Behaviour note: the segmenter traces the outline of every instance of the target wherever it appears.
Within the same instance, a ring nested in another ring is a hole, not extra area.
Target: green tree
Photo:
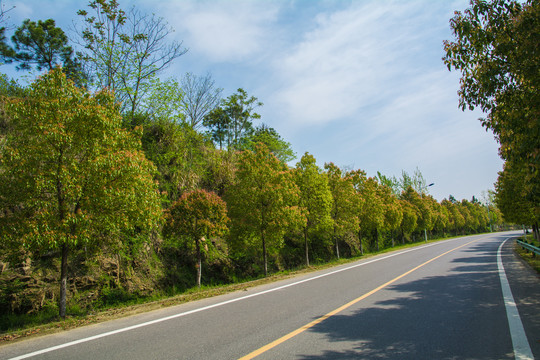
[[[297,157],[291,148],[291,144],[282,139],[276,130],[263,124],[254,129],[253,134],[247,138],[244,148],[252,151],[255,147],[255,144],[262,143],[281,161],[285,163],[293,160]]]
[[[19,84],[15,80],[11,79],[5,74],[0,74],[0,151],[2,147],[4,142],[7,135],[12,129],[11,122],[8,115],[6,113],[4,108],[7,100],[12,97],[21,97],[25,96],[26,89]]]
[[[405,244],[406,238],[409,238],[412,233],[416,230],[418,217],[416,208],[412,204],[405,200],[400,199],[401,207],[403,215],[400,227],[402,238],[402,243]]]
[[[236,93],[221,101],[221,105],[217,107],[206,116],[203,122],[204,126],[209,127],[213,137],[220,145],[220,150],[225,142],[228,150],[237,150],[242,149],[244,143],[253,131],[253,121],[260,118],[259,114],[253,111],[264,104],[253,96],[250,97],[244,89],[239,88]]]
[[[428,192],[428,185],[421,172],[417,167],[412,176],[408,174],[405,170],[402,170],[402,177],[399,183],[400,190],[398,196],[402,193],[406,191],[411,186],[418,194],[423,194]]]
[[[212,191],[223,197],[227,188],[234,183],[238,155],[237,153],[215,149],[211,146],[206,146],[201,149],[203,150],[204,166],[200,186],[207,190]]]
[[[226,234],[228,230],[228,221],[226,204],[221,198],[214,193],[199,189],[191,192],[184,193],[168,210],[166,214],[167,223],[165,228],[167,233],[177,238],[187,237],[195,244],[195,248],[197,263],[197,272],[196,283],[199,288],[201,286],[202,268],[202,245],[207,247],[212,245],[212,238],[222,236]]]
[[[383,229],[390,233],[392,248],[395,244],[394,235],[395,231],[399,229],[403,218],[403,211],[400,203],[398,199],[395,195],[392,188],[386,185],[379,185],[378,190],[378,195],[381,199],[383,204],[383,212],[384,216]]]
[[[358,215],[360,223],[360,227],[363,233],[368,235],[368,238],[371,237],[371,244],[378,252],[380,245],[380,236],[379,232],[383,229],[385,218],[384,219],[385,207],[379,192],[379,185],[376,179],[372,177],[364,179],[357,188],[359,195],[359,211]]]
[[[407,190],[402,193],[401,198],[409,202],[412,207],[416,210],[417,214],[417,231],[424,231],[424,236],[427,241],[427,232],[432,230],[434,224],[433,221],[433,212],[429,201],[429,197],[424,194],[419,194],[410,186]]]
[[[167,120],[165,121],[181,124],[186,123],[186,117],[182,109],[184,98],[184,93],[178,82],[173,78],[163,81],[157,78],[154,78],[150,80],[149,90],[146,96],[141,102],[139,108],[142,114],[146,114],[154,121]]]
[[[540,133],[540,93],[539,89],[540,79],[538,71],[540,65],[540,1],[530,0],[524,2],[507,0],[473,0],[470,7],[462,12],[457,12],[450,22],[455,40],[443,42],[446,53],[443,59],[449,70],[454,69],[459,70],[462,75],[459,93],[461,109],[473,109],[479,107],[487,116],[481,120],[483,125],[494,132],[500,144],[500,154],[504,160],[519,164],[526,179],[524,186],[532,203],[540,204]]]
[[[394,195],[399,196],[401,193],[402,189],[402,185],[401,181],[396,178],[395,176],[389,177],[384,175],[378,171],[377,174],[377,178],[379,182],[381,185],[389,187]]]
[[[93,94],[77,87],[60,70],[54,70],[32,83],[27,97],[20,99],[15,98],[6,106],[6,110],[13,120],[14,129],[8,136],[6,144],[1,153],[0,208],[4,210],[5,216],[0,217],[1,238],[16,246],[37,252],[42,251],[59,250],[61,260],[60,297],[59,308],[60,316],[65,317],[68,273],[68,258],[71,250],[86,245],[90,247],[119,235],[123,231],[143,230],[150,231],[156,227],[161,217],[160,198],[152,176],[156,168],[144,157],[139,138],[141,133],[125,131],[122,127],[122,121],[113,97],[109,92],[103,91]]]
[[[340,258],[339,243],[340,240],[349,239],[348,243],[351,248],[355,249],[357,244],[353,242],[354,236],[346,236],[352,233],[356,235],[359,229],[359,221],[357,216],[357,205],[354,186],[351,177],[346,176],[339,167],[332,163],[326,163],[324,167],[328,178],[329,188],[332,195],[332,200],[331,217],[333,221],[333,238],[335,245],[336,255],[338,259]]]
[[[446,209],[435,199],[431,196],[425,196],[424,200],[426,201],[431,211],[432,215],[432,233],[435,235],[443,235],[448,227],[448,213]]]
[[[464,219],[463,234],[465,234],[470,230],[469,228],[471,223],[473,222],[471,213],[469,209],[466,205],[467,200],[463,199],[459,204],[458,208],[460,212]]]
[[[79,55],[94,77],[91,82],[98,88],[106,87],[114,91],[116,98],[122,105],[122,111],[134,114],[140,110],[141,103],[151,88],[151,81],[161,72],[170,66],[173,61],[187,52],[179,42],[166,43],[166,38],[173,31],[168,26],[164,19],[151,15],[142,13],[134,7],[127,12],[120,8],[117,0],[93,0],[89,2],[89,11],[79,9],[78,13],[84,20],[84,27],[78,30],[80,44],[85,48]]]
[[[259,244],[262,251],[265,277],[268,273],[268,250],[279,250],[283,245],[283,237],[286,232],[301,225],[303,221],[297,206],[299,196],[298,189],[293,180],[291,172],[287,169],[286,165],[281,162],[262,144],[257,144],[254,152],[247,150],[240,153],[236,175],[236,182],[227,189],[226,196],[231,222],[231,237],[232,247],[236,249],[254,246],[253,242]]]
[[[64,71],[70,79],[74,80],[77,84],[82,85],[85,77],[82,72],[82,67],[79,61],[74,56],[74,52],[71,46],[68,45],[68,38],[62,29],[55,26],[55,21],[51,19],[36,22],[26,19],[21,26],[17,28],[12,38],[14,49],[6,45],[2,49],[2,55],[7,64],[15,61],[19,63],[17,70],[31,70],[34,64],[38,71],[45,70],[49,71],[53,69],[58,65],[62,66]]]
[[[461,232],[465,225],[465,220],[463,216],[459,210],[459,204],[452,195],[449,200],[444,199],[440,204],[447,209],[448,215],[448,227],[450,231],[453,231],[454,235],[458,235]]]
[[[324,232],[332,228],[332,223],[331,212],[333,199],[330,190],[327,177],[316,164],[316,160],[313,156],[306,152],[296,166],[295,173],[295,180],[300,192],[299,206],[302,213],[305,218],[305,222],[302,231],[304,240],[306,265],[309,266],[309,245],[311,241],[311,235],[315,232]]]
[[[505,221],[508,222],[533,226],[534,234],[537,240],[540,240],[540,233],[539,229],[540,217],[539,205],[531,202],[526,189],[524,169],[509,162],[505,163],[503,171],[499,173],[499,176],[495,185],[496,193],[495,201],[498,209],[502,212]]]
[[[212,146],[211,142],[202,135],[198,133],[185,123],[176,123],[174,119],[162,118],[151,120],[143,114],[133,117],[131,126],[143,125],[142,144],[146,157],[154,163],[158,171],[156,175],[160,188],[166,195],[166,200],[173,202],[177,200],[183,192],[194,190],[198,188],[205,174],[206,162],[206,146]]]
[[[203,124],[210,129],[210,133],[213,141],[218,145],[220,150],[221,150],[227,145],[230,140],[230,132],[231,120],[224,109],[218,106],[204,117]]]
[[[359,225],[358,232],[357,236],[360,247],[360,251],[363,256],[364,252],[364,248],[362,240],[363,229],[361,216],[363,205],[363,200],[360,195],[362,189],[367,179],[366,174],[363,170],[358,169],[346,172],[346,177],[351,179],[351,181],[355,190],[354,200],[353,201],[355,205],[356,215],[358,217]]]

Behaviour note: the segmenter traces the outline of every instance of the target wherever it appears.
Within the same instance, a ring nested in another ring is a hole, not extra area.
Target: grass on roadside
[[[532,252],[528,251],[517,244],[515,248],[518,254],[534,269],[540,274],[540,255],[536,255]],[[527,235],[526,239],[522,241],[524,241],[537,247],[540,247],[540,242],[536,241],[532,235]]]

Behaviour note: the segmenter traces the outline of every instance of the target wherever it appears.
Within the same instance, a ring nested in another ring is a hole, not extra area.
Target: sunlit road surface
[[[467,237],[431,243],[418,247],[389,253],[334,268],[239,292],[95,325],[6,345],[0,347],[0,359],[253,359],[527,359],[540,358],[540,278],[525,268],[512,253],[513,241],[504,241],[516,233],[508,232]]]

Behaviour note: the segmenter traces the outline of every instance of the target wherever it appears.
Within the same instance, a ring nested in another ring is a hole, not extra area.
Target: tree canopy
[[[167,222],[166,231],[176,237],[188,237],[195,245],[197,261],[197,277],[196,282],[198,287],[201,287],[202,265],[202,252],[201,245],[212,246],[212,237],[218,237],[226,234],[228,230],[227,224],[229,220],[227,216],[227,210],[225,202],[218,196],[214,193],[200,189],[185,193],[167,210]]]
[[[34,64],[38,71],[45,70],[51,70],[60,64],[63,68],[63,71],[67,74],[69,78],[81,85],[84,80],[81,63],[74,55],[72,47],[68,44],[69,40],[62,29],[55,26],[55,21],[51,19],[36,22],[26,19],[21,26],[17,28],[12,38],[14,47],[7,45],[4,39],[2,47],[0,47],[5,63],[18,62],[17,70],[31,70]]]
[[[237,242],[236,247],[253,246],[253,241],[259,241],[263,259],[264,273],[268,274],[268,249],[275,251],[283,246],[283,237],[286,231],[305,223],[301,216],[297,205],[299,196],[298,188],[293,181],[292,174],[263,144],[257,144],[254,151],[247,150],[242,152],[238,160],[238,168],[236,172],[236,181],[228,190],[226,197],[232,222],[232,232],[237,239],[230,239]]]
[[[259,114],[255,112],[255,109],[263,105],[257,98],[253,96],[249,97],[248,93],[243,89],[239,88],[236,93],[222,100],[220,105],[207,114],[203,123],[206,126],[210,129],[213,139],[219,144],[220,150],[225,144],[228,150],[240,150],[248,138],[253,132],[253,121],[260,118]]]
[[[2,238],[12,242],[16,246],[19,241],[26,248],[37,252],[55,249],[61,250],[61,298],[60,315],[65,316],[67,264],[70,249],[87,244],[94,246],[96,241],[105,241],[125,229],[155,229],[161,217],[160,197],[153,179],[154,165],[144,157],[138,134],[122,129],[121,118],[113,97],[107,90],[92,94],[76,86],[57,68],[33,83],[26,98],[9,100],[6,110],[13,120],[14,129],[10,133],[1,154],[0,207],[9,211],[0,218]]]
[[[540,217],[540,136],[540,72],[540,46],[540,2],[536,0],[524,1],[495,0],[489,1],[473,0],[470,7],[463,12],[456,12],[450,23],[455,39],[443,42],[446,53],[443,59],[449,70],[454,69],[461,71],[461,86],[459,91],[460,107],[472,109],[478,107],[488,115],[481,121],[485,127],[492,130],[500,144],[500,154],[503,159],[512,163],[501,173],[501,177],[505,178],[507,169],[523,168],[520,172],[525,178],[526,200],[531,202],[536,209],[536,218]],[[505,214],[511,218],[513,214]]]

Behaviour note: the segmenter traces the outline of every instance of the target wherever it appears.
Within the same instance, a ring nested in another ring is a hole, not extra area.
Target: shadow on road
[[[454,259],[449,276],[434,276],[391,286],[384,290],[393,292],[391,299],[375,303],[372,307],[362,309],[331,317],[310,330],[323,336],[330,344],[328,349],[316,355],[300,355],[300,359],[310,360],[321,359],[501,359],[513,359],[512,347],[509,335],[504,305],[502,301],[496,261],[496,243],[478,243],[466,252],[474,253],[474,256]]]

